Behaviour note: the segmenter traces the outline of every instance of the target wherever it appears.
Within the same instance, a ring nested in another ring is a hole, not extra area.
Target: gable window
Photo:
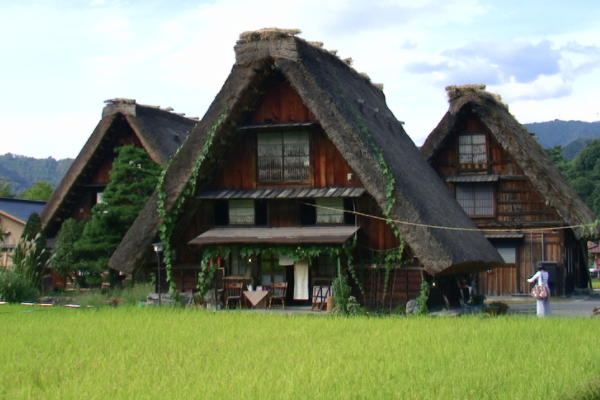
[[[459,135],[458,139],[459,141],[459,164],[487,164],[486,134],[476,134],[474,135]],[[480,167],[479,165],[471,167],[474,168]]]
[[[456,184],[456,199],[458,202],[469,216],[493,216],[494,212],[494,208],[493,189],[492,184],[470,183]]]
[[[309,180],[309,136],[308,132],[265,132],[257,134],[258,170],[258,182],[304,182]]]
[[[316,224],[344,224],[344,198],[316,198]]]
[[[255,225],[255,209],[253,200],[241,199],[236,200],[229,200],[229,224],[234,225]]]

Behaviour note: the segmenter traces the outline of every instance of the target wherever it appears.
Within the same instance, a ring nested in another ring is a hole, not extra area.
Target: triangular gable
[[[76,187],[85,181],[89,184],[105,184],[109,182],[108,174],[112,166],[112,152],[115,147],[127,144],[139,145],[148,151],[151,159],[164,167],[171,157],[183,143],[197,121],[155,107],[138,105],[134,100],[120,99],[107,100],[108,104],[103,111],[103,116],[79,154],[57,187],[41,215],[42,225],[47,232],[52,235],[56,234],[64,218],[70,215],[70,208],[77,207],[76,203],[70,198]],[[101,159],[99,165],[97,159]]]
[[[253,109],[260,101],[263,88],[273,73],[282,74],[314,117],[328,138],[360,180],[382,210],[389,209],[390,218],[411,223],[411,225],[399,223],[396,226],[423,266],[432,274],[455,272],[486,268],[501,262],[500,257],[480,233],[458,204],[454,201],[386,105],[383,91],[336,56],[303,40],[285,34],[273,40],[261,38],[260,33],[250,39],[241,39],[236,47],[236,62],[227,80],[204,117],[172,162],[161,189],[165,192],[164,208],[168,214],[188,183],[196,160],[203,159],[198,172],[198,190],[203,190],[239,133],[240,122],[247,121]],[[158,196],[154,194],[111,259],[109,266],[128,272],[144,262],[144,255],[154,239],[161,221],[157,212]],[[431,225],[459,228],[457,230],[431,229]],[[204,148],[209,139],[212,144],[208,150]],[[394,198],[390,202],[390,190]]]
[[[428,137],[421,149],[423,155],[432,163],[437,154],[443,146],[446,140],[452,136],[465,115],[474,115],[481,121],[494,138],[511,157],[540,194],[545,198],[546,204],[554,209],[567,226],[589,224],[595,220],[593,213],[574,191],[540,145],[533,137],[531,133],[510,114],[506,105],[501,102],[499,96],[485,91],[485,85],[467,85],[463,86],[451,86],[447,88],[450,106],[448,111],[437,126]],[[576,237],[580,238],[584,235],[600,235],[600,228],[596,227],[591,231],[586,232],[582,229],[574,229]]]

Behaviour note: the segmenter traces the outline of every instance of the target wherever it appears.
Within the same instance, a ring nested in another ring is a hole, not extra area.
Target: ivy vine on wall
[[[164,183],[165,177],[171,165],[170,163],[162,172],[159,178],[157,186],[158,195],[159,199],[157,204],[159,216],[162,220],[159,230],[160,241],[164,244],[164,261],[166,272],[167,280],[169,284],[169,293],[174,299],[178,298],[178,293],[176,289],[176,283],[173,277],[172,266],[175,256],[175,251],[171,242],[171,237],[180,211],[183,204],[187,198],[195,193],[200,165],[211,155],[210,151],[216,132],[226,119],[228,111],[227,108],[219,117],[207,133],[207,137],[200,154],[196,160],[192,169],[190,177],[185,187],[176,200],[169,213],[165,208],[165,202],[167,195],[164,188]]]
[[[395,251],[386,252],[383,262],[385,269],[385,273],[382,298],[384,301],[385,299],[392,265],[400,265],[403,263],[402,258],[405,246],[405,241],[393,221],[390,215],[392,207],[395,203],[395,198],[394,194],[395,188],[395,179],[386,161],[380,148],[378,147],[365,123],[361,119],[351,103],[347,101],[341,93],[340,93],[351,113],[355,118],[360,130],[363,134],[369,146],[373,152],[378,163],[381,172],[386,180],[385,194],[387,202],[381,210],[386,219],[386,224],[391,228],[394,235],[399,241],[399,245]],[[381,268],[382,264],[376,263],[377,267]]]

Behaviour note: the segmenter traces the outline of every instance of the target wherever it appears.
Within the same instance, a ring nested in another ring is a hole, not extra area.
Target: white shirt
[[[540,285],[546,285],[547,287],[549,274],[547,271],[539,270],[532,277],[527,279],[528,282],[532,283],[537,280],[537,284]]]

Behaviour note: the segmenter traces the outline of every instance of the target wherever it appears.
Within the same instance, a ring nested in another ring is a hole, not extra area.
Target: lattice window
[[[316,224],[344,224],[344,203],[343,198],[317,198],[316,201]]]
[[[456,199],[467,214],[471,216],[492,215],[494,214],[494,208],[493,189],[492,184],[485,184],[478,183],[474,184],[456,184]]]
[[[251,271],[251,266],[246,258],[240,256],[238,251],[232,251],[230,258],[230,265],[229,276],[244,276],[249,272]]]
[[[263,182],[304,181],[309,181],[309,136],[308,132],[294,132],[272,133],[259,133],[257,137],[258,159],[258,181]]]
[[[238,199],[236,200],[229,200],[229,224],[234,225],[255,225],[255,209],[253,200],[248,200],[244,199],[242,200]]]
[[[475,135],[459,135],[459,160],[460,164],[487,164],[486,134],[477,134]]]

